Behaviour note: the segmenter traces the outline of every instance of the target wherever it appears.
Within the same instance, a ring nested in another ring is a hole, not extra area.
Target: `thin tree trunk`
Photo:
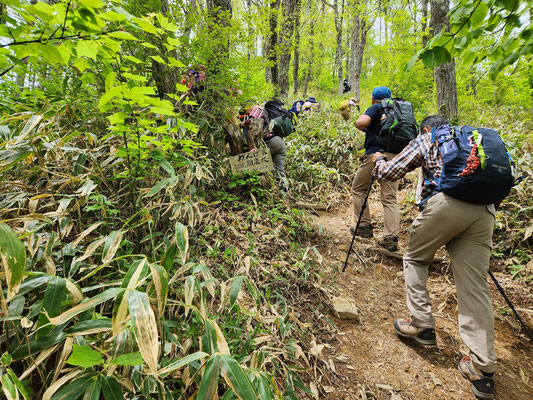
[[[284,18],[281,33],[279,40],[279,51],[278,74],[278,82],[281,97],[285,98],[288,96],[289,88],[289,73],[291,54],[291,49],[294,27],[296,4],[296,0],[283,0]]]
[[[360,12],[360,8],[361,0],[355,0],[354,5],[355,9],[353,21],[353,27],[351,41],[351,49],[349,83],[352,88],[355,99],[360,99],[359,85],[359,81],[361,73],[364,53],[364,51],[366,44],[367,34],[374,21],[368,23],[365,15]]]
[[[277,60],[278,42],[278,38],[277,29],[280,0],[270,0],[270,17],[269,21],[270,27],[270,34],[268,43],[267,54],[269,65],[266,66],[270,71],[266,73],[267,81],[272,83],[277,86],[278,84]]]
[[[428,6],[429,0],[422,0],[422,16],[421,21],[422,41],[422,46],[425,47],[427,43],[428,39],[426,31],[427,27],[428,19]]]
[[[297,95],[298,89],[298,83],[299,63],[300,53],[299,49],[300,49],[299,45],[300,39],[300,20],[301,4],[301,0],[296,0],[295,21],[295,41],[294,45],[293,68],[293,93]]]
[[[456,80],[454,59],[450,62],[441,64],[435,70],[435,78],[437,93],[437,104],[439,113],[445,116],[450,122],[454,122],[457,118],[458,114],[457,85]],[[449,0],[431,0],[431,14],[430,25],[433,35],[437,34],[443,29],[449,30],[449,20],[447,14],[449,10]]]
[[[308,66],[307,73],[305,79],[303,93],[303,97],[307,97],[307,93],[310,79],[312,71],[312,65],[314,45],[314,39],[313,41],[314,33],[314,23],[315,23],[314,19],[311,19],[310,24],[310,35],[309,39],[310,47],[310,52],[308,62]]]

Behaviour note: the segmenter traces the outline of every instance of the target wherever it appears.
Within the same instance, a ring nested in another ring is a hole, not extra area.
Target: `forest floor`
[[[402,262],[368,250],[381,235],[375,228],[375,239],[357,238],[345,274],[341,272],[351,238],[348,231],[353,219],[353,212],[348,198],[334,210],[318,213],[312,219],[320,233],[320,252],[324,258],[324,270],[333,283],[328,290],[332,296],[341,296],[353,302],[358,307],[360,322],[329,316],[338,330],[335,334],[318,338],[326,344],[324,348],[325,357],[337,361],[326,378],[315,384],[321,389],[319,398],[340,400],[357,399],[429,400],[436,399],[474,399],[469,382],[462,377],[457,369],[457,360],[467,352],[458,332],[455,288],[448,258],[443,248],[437,254],[443,261],[431,266],[428,288],[432,297],[433,310],[436,320],[437,347],[426,347],[414,341],[400,340],[393,329],[393,319],[408,317],[405,295]],[[533,400],[533,344],[525,336],[513,315],[501,315],[498,311],[509,308],[491,280],[489,286],[496,316],[495,345],[498,357],[498,371],[495,377],[495,398],[502,400]],[[526,284],[513,281],[509,275],[495,273],[497,277],[523,318],[533,318],[533,294]],[[375,189],[371,196],[370,209],[376,228],[382,226],[382,210]],[[402,215],[402,232],[400,236],[400,252],[407,244],[407,229],[416,214],[414,209],[409,215]]]

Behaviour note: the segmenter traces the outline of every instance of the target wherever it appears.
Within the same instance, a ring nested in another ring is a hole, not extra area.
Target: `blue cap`
[[[316,99],[314,98],[316,97],[310,97],[306,100],[312,103],[317,103]]]
[[[377,100],[380,100],[391,97],[391,91],[388,87],[384,86],[375,87],[372,93],[372,97]]]

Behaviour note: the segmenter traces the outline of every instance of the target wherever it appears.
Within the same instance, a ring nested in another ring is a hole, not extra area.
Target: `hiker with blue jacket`
[[[495,215],[495,204],[478,204],[484,201],[502,201],[489,198],[464,200],[464,195],[453,193],[454,197],[443,192],[452,193],[444,187],[443,159],[448,160],[446,153],[455,142],[449,139],[459,127],[451,128],[444,117],[436,115],[425,118],[420,125],[421,134],[394,158],[379,151],[373,154],[372,161],[375,165],[374,173],[381,182],[395,182],[416,168],[422,167],[425,179],[422,188],[423,210],[412,223],[408,243],[403,258],[405,284],[410,317],[406,319],[395,319],[394,328],[399,336],[413,339],[425,345],[436,345],[435,321],[431,311],[431,303],[429,293],[426,287],[429,266],[437,250],[444,245],[449,253],[457,294],[459,330],[461,337],[471,353],[459,360],[458,368],[462,375],[471,382],[473,392],[479,399],[493,399],[494,383],[493,376],[496,370],[496,355],[494,347],[494,318],[487,280]],[[450,175],[450,179],[460,181],[457,176],[472,175],[481,162],[475,153],[481,140],[470,143],[472,149],[463,170]],[[484,152],[488,152],[489,134],[488,129],[480,129],[484,134]],[[465,127],[470,135],[468,142],[474,137],[481,136],[475,128]],[[498,162],[497,168],[503,168],[504,162]],[[511,167],[509,189],[512,185]],[[490,196],[497,191],[489,189]],[[504,153],[500,159],[508,157]],[[490,153],[492,160],[497,158]],[[502,153],[506,152],[503,144]]]
[[[372,160],[372,155],[379,151],[391,159],[395,156],[387,147],[380,144],[378,138],[381,129],[382,109],[382,100],[391,97],[391,90],[385,86],[375,87],[372,93],[372,104],[355,122],[356,128],[365,132],[365,154],[359,159],[359,167],[354,177],[351,189],[353,198],[354,214],[357,220],[365,201],[365,196],[372,179],[372,171],[374,167]],[[390,251],[396,251],[398,247],[398,235],[400,227],[400,216],[397,201],[398,182],[379,181],[381,192],[381,201],[384,211],[384,222],[383,237],[378,241],[378,245]],[[362,237],[369,238],[373,237],[373,227],[369,209],[365,207],[357,232],[355,228],[356,224],[350,228],[350,233]]]

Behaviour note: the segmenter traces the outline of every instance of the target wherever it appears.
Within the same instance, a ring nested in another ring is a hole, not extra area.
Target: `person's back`
[[[372,181],[372,174],[373,164],[371,160],[373,153],[380,151],[385,153],[387,157],[392,158],[395,154],[390,153],[388,148],[381,146],[377,140],[380,130],[380,124],[382,113],[381,100],[391,97],[391,90],[383,85],[374,89],[372,93],[372,104],[355,122],[356,128],[365,132],[364,154],[360,159],[360,163],[353,180],[351,190],[353,199],[354,213],[356,220],[356,225],[350,228],[350,232],[359,236],[368,238],[373,237],[373,223],[368,208],[364,207],[366,200],[365,196]],[[398,188],[398,182],[380,182],[381,197],[384,213],[384,220],[383,237],[376,243],[390,251],[396,251],[398,247],[398,235],[400,227],[400,218],[396,195]]]

